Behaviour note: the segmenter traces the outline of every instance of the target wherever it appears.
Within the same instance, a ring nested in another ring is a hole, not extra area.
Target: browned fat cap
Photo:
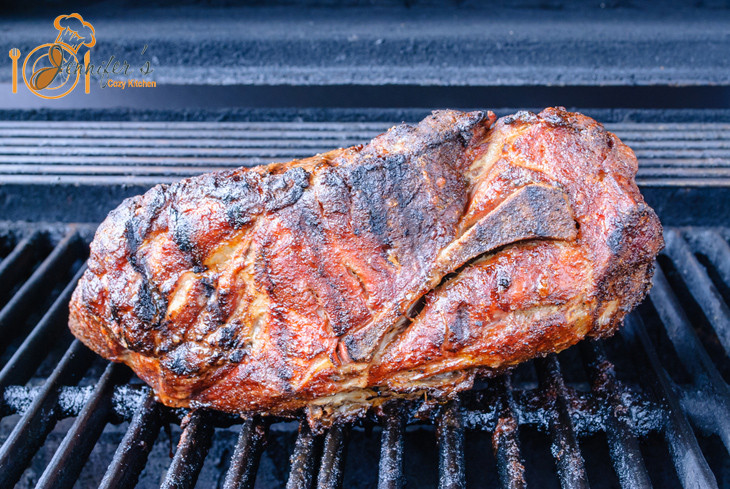
[[[356,362],[368,361],[378,349],[384,337],[395,328],[408,322],[403,318],[418,302],[421,297],[438,285],[447,274],[456,271],[473,259],[507,245],[522,241],[537,239],[574,240],[577,235],[576,222],[566,194],[560,189],[548,185],[534,184],[519,188],[492,211],[483,217],[460,237],[441,252],[427,280],[417,291],[411,291],[411,296],[396,302],[392,311],[386,311],[377,322],[345,336],[342,343],[342,356]]]

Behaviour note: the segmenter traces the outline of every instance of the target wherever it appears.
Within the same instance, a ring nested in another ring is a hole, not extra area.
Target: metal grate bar
[[[0,260],[0,298],[4,298],[12,288],[24,271],[28,269],[36,254],[37,246],[40,233],[36,231],[30,235],[20,240],[11,252],[4,259]]]
[[[247,147],[248,143],[270,148],[282,148],[276,144],[278,140],[283,140],[287,146],[289,142],[301,141],[308,145],[325,142],[337,145],[346,140],[352,141],[356,144],[371,139],[383,131],[350,131],[341,129],[331,132],[319,131],[313,132],[282,130],[247,132],[236,130],[158,130],[144,131],[126,130],[127,134],[119,134],[112,138],[105,138],[102,134],[89,131],[82,134],[72,130],[57,130],[48,132],[40,138],[37,131],[30,130],[0,131],[0,141],[4,141],[9,147],[8,151],[3,150],[3,154],[26,154],[32,147],[35,141],[41,141],[42,147],[36,148],[42,153],[51,154],[50,148],[66,148],[73,151],[73,145],[69,141],[82,140],[79,150],[129,147],[134,145],[150,149],[152,143],[159,141],[159,147],[189,147],[187,142],[196,139],[194,135],[199,135],[200,143],[192,143],[191,147],[197,149],[204,145],[220,147],[222,142],[225,148],[235,142],[238,146]]]
[[[24,385],[31,377],[38,366],[46,356],[38,352],[45,352],[62,331],[66,324],[68,316],[68,304],[76,284],[87,267],[83,266],[77,272],[49,309],[26,338],[0,372],[0,389],[11,384]]]
[[[495,380],[496,394],[492,401],[497,408],[497,418],[492,440],[496,458],[499,477],[502,487],[509,489],[522,489],[526,487],[525,468],[520,452],[519,435],[519,425],[514,413],[514,403],[511,384],[511,375],[508,373]]]
[[[17,321],[31,306],[39,295],[50,289],[53,284],[64,268],[67,268],[71,258],[78,250],[79,237],[73,229],[61,241],[21,287],[0,312],[0,343],[5,342],[15,335],[11,332],[17,329]]]
[[[241,166],[252,166],[262,163],[268,163],[276,160],[267,158],[256,158],[252,160],[242,158],[241,160],[219,159],[202,161],[192,157],[183,161],[173,161],[162,159],[144,164],[122,167],[112,164],[97,166],[87,166],[75,164],[59,164],[43,165],[39,164],[17,165],[6,165],[0,164],[0,174],[11,169],[17,175],[41,173],[71,176],[77,175],[82,176],[108,176],[123,175],[132,177],[158,176],[163,178],[176,179],[195,176],[210,172],[235,169]],[[280,162],[292,158],[288,157],[277,158]],[[189,166],[177,166],[187,164]],[[199,164],[195,165],[196,160]]]
[[[266,130],[285,129],[331,131],[339,129],[345,126],[361,130],[387,128],[398,122],[360,121],[349,122],[297,121],[139,121],[55,121],[4,120],[0,122],[0,130],[12,130],[25,128],[35,129],[37,134],[40,127],[51,130],[64,129],[99,131],[109,136],[109,129],[143,129],[147,131],[155,129],[168,129],[199,130],[207,128],[213,130],[217,128],[235,130]],[[690,133],[711,131],[716,135],[728,134],[730,123],[720,122],[610,122],[603,125],[609,130],[613,131],[654,133],[658,131],[671,131],[676,135],[675,139],[680,139]]]
[[[622,487],[629,489],[647,489],[653,487],[641,454],[638,441],[631,431],[629,409],[623,401],[622,396],[623,389],[617,383],[613,364],[608,360],[601,341],[582,341],[581,347],[586,367],[593,385],[593,392],[600,405],[608,411],[605,422],[605,428],[608,441],[610,454],[615,472]]]
[[[237,133],[237,137],[221,137],[219,132],[212,138],[191,138],[189,132],[185,138],[164,137],[154,138],[137,137],[96,139],[75,137],[48,139],[40,137],[8,138],[0,137],[1,147],[10,146],[13,154],[27,154],[30,148],[42,145],[37,151],[49,154],[60,148],[63,154],[106,154],[95,152],[99,150],[106,151],[106,148],[122,148],[133,151],[142,151],[145,155],[158,149],[170,148],[178,151],[187,150],[186,154],[193,154],[199,150],[206,151],[233,148],[297,148],[320,147],[324,144],[331,145],[352,145],[361,143],[366,137],[377,135],[377,133],[354,133],[342,131],[335,133],[279,132],[273,133]],[[78,147],[79,153],[72,150]]]
[[[638,364],[640,371],[646,373],[639,377],[654,394],[657,399],[665,405],[667,413],[667,424],[664,435],[680,481],[685,488],[703,487],[708,488],[718,488],[717,483],[714,475],[710,469],[698,445],[697,440],[688,421],[681,408],[680,402],[675,392],[672,384],[666,372],[660,363],[659,358],[638,314],[634,313],[627,316],[624,327],[620,331],[621,335],[631,347],[634,353],[632,357]]]
[[[726,353],[730,356],[730,309],[723,299],[703,267],[692,252],[689,246],[677,229],[669,229],[665,235],[667,253],[673,261],[675,266],[685,282],[691,294],[704,311]]]
[[[65,437],[36,485],[36,489],[67,489],[73,486],[106,424],[112,411],[112,397],[114,385],[126,381],[131,375],[131,371],[121,364],[109,363],[94,389],[91,396]]]
[[[83,130],[82,134],[91,133],[100,133],[104,138],[109,136],[109,130],[144,130],[144,134],[157,130],[181,130],[190,133],[190,131],[212,130],[259,131],[288,130],[325,132],[337,131],[345,127],[355,130],[380,130],[388,128],[399,121],[383,122],[320,122],[280,121],[276,122],[252,121],[60,121],[1,120],[0,125],[0,132],[33,129],[32,135],[38,135],[40,131],[71,130],[77,134]],[[717,136],[730,135],[730,124],[721,122],[614,122],[604,124],[606,129],[624,134],[657,134],[672,133],[672,140],[680,140],[696,132],[713,134]]]
[[[255,481],[260,458],[264,448],[268,429],[268,422],[257,417],[258,418],[246,418],[243,422],[236,447],[232,456],[229,469],[227,473],[223,487],[225,489],[249,489],[253,488]]]
[[[148,148],[128,151],[121,148],[97,148],[87,151],[63,151],[46,154],[28,151],[15,155],[0,155],[3,173],[16,168],[25,168],[21,165],[40,164],[39,172],[50,171],[54,165],[63,164],[69,165],[76,164],[83,168],[93,165],[114,165],[114,159],[119,164],[123,157],[124,166],[132,168],[136,165],[162,165],[189,166],[217,164],[221,165],[240,166],[241,158],[254,158],[286,161],[332,150],[332,146],[320,146],[311,147],[304,150],[297,148],[224,148],[218,149],[204,148],[193,150],[182,148],[172,148],[166,149]]]
[[[339,489],[342,484],[344,465],[348,434],[350,429],[349,425],[337,423],[328,430],[324,438],[323,449],[317,483],[317,489]]]
[[[649,149],[637,148],[636,153],[638,158],[643,159],[666,158],[691,159],[726,159],[730,156],[730,152],[726,149],[702,148],[704,149],[690,149],[686,147],[680,147],[669,149]]]
[[[91,137],[70,131],[71,136],[57,136],[53,138],[32,136],[10,137],[0,133],[0,144],[5,152],[25,151],[20,148],[38,147],[37,151],[51,153],[53,148],[145,148],[246,148],[250,147],[301,148],[320,146],[324,143],[336,145],[353,145],[367,141],[379,135],[383,131],[353,131],[343,128],[338,131],[294,131],[288,130],[254,131],[204,131],[152,132],[136,133],[130,131],[129,136],[113,137]],[[680,140],[676,139],[676,133],[633,133],[621,132],[621,139],[634,149],[645,150],[685,150],[700,151],[708,149],[713,150],[730,150],[730,132],[712,137],[707,133],[696,133]],[[201,134],[197,139],[192,134]]]
[[[95,355],[78,340],[74,340],[59,364],[45,383],[41,391],[21,418],[0,449],[0,487],[12,487],[17,481],[34,454],[43,443],[47,435],[54,427],[58,418],[57,403],[60,386],[74,383],[86,370],[91,363]]]
[[[308,489],[311,487],[316,468],[317,456],[321,442],[321,437],[316,436],[311,430],[306,419],[300,421],[298,436],[296,440],[294,450],[291,456],[291,466],[289,476],[286,487],[288,489]]]
[[[133,121],[41,121],[0,121],[0,134],[27,134],[31,136],[38,136],[40,130],[43,135],[63,131],[86,135],[97,135],[102,138],[110,135],[110,130],[115,130],[114,137],[119,137],[124,130],[141,131],[145,135],[155,136],[155,131],[183,131],[189,136],[191,131],[199,132],[207,130],[212,131],[231,131],[235,133],[242,131],[313,131],[327,134],[345,127],[355,130],[380,130],[390,128],[395,123],[387,122],[219,122],[185,121],[168,122],[148,121],[143,122]],[[715,129],[724,125],[711,123],[698,126],[693,130]],[[641,128],[644,123],[636,124]],[[688,127],[689,132],[694,128]]]
[[[163,489],[190,489],[194,488],[205,458],[212,442],[214,427],[210,419],[210,413],[202,410],[196,410],[191,413],[181,435],[175,454],[161,487]]]
[[[213,161],[218,158],[233,158],[250,156],[284,158],[329,151],[347,142],[346,140],[337,140],[330,143],[310,140],[296,143],[271,145],[257,144],[242,145],[231,147],[191,147],[187,146],[173,147],[162,145],[155,145],[147,147],[131,146],[109,147],[96,145],[92,146],[48,147],[41,149],[34,146],[20,146],[16,145],[3,147],[3,155],[12,155],[0,157],[0,162],[22,162],[30,156],[35,157],[49,156],[52,162],[66,161],[65,158],[118,156],[129,157],[162,158],[171,157],[175,159],[180,158],[203,158]],[[359,143],[360,139],[351,143]]]
[[[400,489],[404,487],[405,483],[405,479],[403,473],[403,453],[405,429],[405,418],[398,408],[397,403],[392,403],[386,407],[386,413],[381,438],[381,445],[379,467],[379,474],[378,489]]]
[[[554,457],[562,489],[577,488],[588,488],[588,483],[583,458],[578,443],[570,414],[570,408],[567,402],[568,396],[556,355],[552,353],[545,358],[535,360],[539,380],[540,388],[545,399],[552,408],[548,410],[551,442],[551,451]]]
[[[450,401],[446,406],[437,423],[437,436],[439,452],[439,489],[462,489],[466,488],[464,453],[464,431],[458,401]]]
[[[722,144],[730,140],[730,131],[708,129],[683,133],[668,129],[664,131],[658,131],[654,129],[648,129],[644,131],[636,129],[615,129],[607,124],[606,128],[612,132],[616,132],[622,141],[632,146],[635,144],[650,146],[655,145],[662,145],[662,147],[681,147],[685,144],[691,147],[695,147],[706,144],[712,145],[716,142]]]
[[[159,433],[162,420],[161,406],[156,400],[154,394],[151,390],[143,403],[135,414],[124,437],[119,445],[98,489],[130,489],[134,487],[146,463],[150,451]]]
[[[677,174],[683,171],[699,173],[704,171],[711,172],[717,168],[718,172],[713,174],[720,176],[727,175],[727,171],[730,166],[730,159],[706,158],[673,158],[661,157],[651,158],[645,157],[640,159],[639,173],[658,174],[656,175],[664,174],[661,170],[666,169],[667,174]],[[640,175],[637,174],[637,178],[641,181]]]
[[[652,137],[624,138],[626,140],[631,141],[631,147],[644,150],[659,149],[699,150],[708,149],[718,150],[725,149],[730,149],[730,139],[728,139],[729,134],[725,137],[720,137],[713,139],[699,138],[692,140],[658,140]]]
[[[650,293],[650,297],[679,358],[685,369],[690,375],[694,384],[701,392],[701,424],[719,435],[726,447],[730,450],[730,390],[704,349],[691,324],[670,287],[662,270],[658,266],[654,278],[654,286]],[[691,415],[695,410],[692,402],[684,402],[683,405]],[[685,392],[685,401],[690,401],[689,395]],[[707,426],[707,420],[712,420],[712,426]]]
[[[722,279],[729,288],[730,286],[730,246],[726,240],[715,230],[707,230],[697,231],[691,230],[688,234],[690,244],[696,251],[705,255],[715,268]]]
[[[662,322],[683,366],[695,382],[699,382],[707,380],[716,385],[716,389],[721,385],[727,386],[707,354],[695,332],[690,320],[686,315],[670,286],[662,269],[657,266],[653,280],[653,287],[650,292],[649,297]]]
[[[38,155],[0,156],[0,163],[5,170],[10,169],[14,172],[17,168],[29,170],[32,166],[22,166],[37,164],[42,172],[46,173],[56,165],[76,165],[81,168],[89,168],[97,165],[111,167],[118,166],[125,172],[141,165],[150,166],[163,166],[174,167],[170,172],[173,177],[175,167],[194,167],[227,166],[233,168],[240,166],[245,166],[247,161],[285,161],[310,156],[316,152],[316,148],[311,148],[306,152],[291,150],[242,150],[237,155],[203,157],[188,154],[184,156],[127,155],[122,158],[116,155],[120,152],[116,151],[109,155],[92,155],[84,157],[82,161],[79,156],[73,155],[48,156]],[[322,152],[334,149],[321,147]]]
[[[716,164],[709,167],[705,165],[701,166],[690,166],[679,168],[668,168],[664,166],[656,167],[649,167],[648,165],[639,169],[636,176],[638,183],[642,184],[645,179],[654,178],[668,178],[672,177],[683,178],[695,178],[726,179],[730,178],[730,168],[718,167]]]
[[[237,139],[241,134],[258,133],[278,137],[283,133],[312,133],[314,137],[322,137],[329,138],[346,130],[360,133],[386,130],[396,123],[381,122],[371,123],[328,123],[316,122],[304,123],[288,122],[266,125],[266,123],[227,123],[223,122],[203,123],[182,122],[171,124],[142,123],[123,121],[104,126],[49,126],[50,121],[42,121],[42,127],[38,121],[17,121],[21,125],[14,127],[0,126],[0,137],[30,137],[63,136],[93,138],[124,138],[128,137],[157,138],[167,135],[189,137],[193,133],[210,134],[217,139],[216,133]]]

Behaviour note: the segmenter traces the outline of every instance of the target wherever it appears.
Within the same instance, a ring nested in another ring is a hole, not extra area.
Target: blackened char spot
[[[186,344],[183,344],[168,354],[162,361],[162,365],[177,375],[182,376],[190,376],[194,374],[198,371],[198,367],[192,362],[190,362],[188,358],[189,352]]]
[[[139,273],[143,272],[142,268],[138,262],[136,254],[138,249],[142,242],[142,240],[136,230],[135,221],[133,218],[126,221],[124,233],[127,244],[128,259],[133,269]]]
[[[651,259],[653,254],[653,250],[649,248],[632,246],[632,241],[638,236],[645,235],[652,232],[658,232],[652,227],[657,219],[653,210],[643,202],[639,202],[630,212],[623,214],[613,222],[613,229],[608,238],[607,242],[612,253],[617,256],[624,255],[628,249],[635,249],[635,253],[630,258],[632,262],[639,262],[644,259]],[[647,230],[645,226],[651,226]]]
[[[249,224],[253,221],[254,217],[266,211],[275,211],[294,204],[300,199],[304,191],[309,185],[310,173],[300,167],[290,169],[282,174],[269,174],[263,177],[254,173],[247,175],[247,182],[231,182],[230,186],[236,196],[232,199],[230,195],[221,197],[228,206],[226,213],[230,224],[236,229]]]
[[[170,229],[173,240],[186,259],[193,267],[197,274],[205,270],[200,254],[200,250],[196,247],[195,240],[196,226],[186,214],[179,211],[172,205],[169,210]]]
[[[342,342],[344,345],[344,353],[351,358],[355,359],[360,357],[363,353],[363,344],[357,339],[353,335],[348,335],[343,338]]]
[[[235,347],[235,329],[231,326],[225,326],[220,329],[220,335],[217,344],[220,348],[228,349]]]
[[[487,118],[487,113],[483,111],[475,111],[465,114],[465,117],[459,119],[456,126],[461,144],[465,147],[470,143],[474,133],[474,128]]]
[[[350,316],[343,307],[343,304],[334,304],[340,307],[335,307],[334,310],[329,312],[330,323],[335,336],[340,337],[348,331],[353,322]]]
[[[171,230],[173,239],[180,250],[184,253],[188,254],[193,251],[193,246],[194,226],[186,216],[178,211],[173,205],[170,209]]]
[[[115,323],[119,323],[120,319],[118,306],[112,302],[111,304],[110,302],[110,314],[112,318]]]
[[[369,231],[384,244],[389,244],[387,220],[387,209],[384,198],[386,191],[386,182],[390,185],[381,165],[382,164],[365,164],[353,169],[350,174],[350,186],[354,193],[352,201],[353,211],[367,215],[367,223],[353,222],[353,227],[357,228],[366,223],[367,227],[361,231]]]
[[[223,324],[228,318],[230,314],[231,303],[230,299],[231,291],[220,289],[216,291],[211,281],[208,279],[203,281],[204,287],[206,287],[206,295],[208,298],[207,307],[210,314],[210,320],[216,326]],[[207,289],[209,287],[212,289],[209,295]]]
[[[201,277],[200,282],[203,287],[203,291],[207,299],[208,298],[212,297],[216,290],[215,285],[209,277]]]
[[[372,233],[384,248],[392,248],[399,239],[409,236],[417,237],[423,226],[424,216],[423,202],[417,199],[423,180],[419,169],[410,161],[408,156],[401,154],[390,154],[384,157],[379,157],[372,163],[359,166],[351,171],[349,178],[353,195],[352,200],[353,214],[363,216],[365,219],[354,219],[353,226],[356,235],[364,231]]]
[[[433,111],[431,116],[422,121],[415,127],[403,124],[390,130],[402,134],[408,139],[428,150],[449,142],[456,142],[465,148],[469,144],[474,134],[474,129],[487,118],[487,113],[483,111],[476,111],[465,113],[456,112],[449,110]],[[413,137],[405,133],[415,133]]]
[[[134,311],[136,315],[142,323],[143,329],[147,330],[155,327],[159,324],[160,312],[167,310],[167,304],[151,287],[147,281],[143,278],[137,292],[137,300],[134,304]]]
[[[511,277],[509,271],[500,267],[497,271],[497,288],[498,292],[503,292],[507,290],[511,285]]]
[[[568,127],[572,128],[572,125],[566,118],[554,113],[542,116],[542,119],[546,122],[552,127]]]
[[[620,254],[622,249],[622,243],[624,235],[625,230],[623,224],[619,222],[614,228],[607,239],[607,243],[610,249],[612,254],[616,256]]]
[[[260,188],[261,184],[260,177],[257,173],[251,173],[247,172],[242,175],[235,175],[231,179],[220,182],[213,196],[221,200],[226,207],[226,213],[229,224],[233,227],[237,229],[247,225],[252,222],[254,216],[260,213],[263,208],[261,203]]]
[[[538,116],[535,113],[527,111],[518,111],[517,113],[503,117],[501,120],[504,124],[509,125],[513,124],[516,122],[520,122],[524,123],[535,122]]]
[[[136,255],[139,248],[146,238],[148,234],[153,222],[157,217],[160,211],[167,201],[167,191],[168,187],[164,185],[158,185],[149,190],[142,201],[134,199],[129,204],[135,207],[130,209],[130,216],[125,223],[124,233],[127,243],[130,265],[138,272],[144,274],[143,265],[138,262]],[[140,202],[145,202],[142,207],[143,212],[137,213]]]
[[[255,214],[250,212],[250,207],[241,202],[236,202],[228,207],[226,211],[228,221],[231,226],[236,229],[239,229],[251,223]]]
[[[302,195],[305,188],[309,186],[310,173],[300,167],[296,167],[287,171],[281,175],[271,175],[265,181],[265,185],[271,189],[273,198],[267,201],[266,208],[270,212],[296,203]]]
[[[337,168],[329,168],[321,173],[320,188],[319,195],[321,204],[323,208],[323,212],[345,214],[349,214],[349,204],[351,191],[347,183],[338,172]]]
[[[383,166],[386,174],[388,185],[394,192],[393,198],[395,196],[398,208],[403,209],[409,206],[416,196],[414,185],[417,179],[413,172],[412,168],[408,163],[405,157],[401,155],[391,155],[386,158]]]
[[[466,304],[460,303],[457,308],[450,324],[449,325],[449,333],[448,344],[450,350],[457,350],[465,347],[471,335],[469,310]]]
[[[325,243],[324,230],[322,224],[321,208],[313,193],[310,193],[300,201],[298,206],[288,209],[292,212],[282,213],[281,215],[287,217],[286,222],[296,231],[300,233],[303,241],[302,244],[306,246],[313,247],[316,251]]]
[[[238,349],[240,350],[235,350],[231,353],[230,354],[228,358],[231,363],[240,363],[243,359],[247,353],[243,350]]]
[[[294,392],[294,390],[290,382],[294,376],[292,369],[288,366],[284,365],[279,365],[275,370],[276,375],[280,381],[279,386],[284,392],[290,394]]]

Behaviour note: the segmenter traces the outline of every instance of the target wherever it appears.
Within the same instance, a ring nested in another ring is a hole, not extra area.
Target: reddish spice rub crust
[[[206,406],[230,412],[255,411],[285,413],[308,405],[326,413],[354,406],[374,405],[391,396],[427,390],[447,396],[469,387],[475,375],[498,371],[540,355],[565,349],[585,337],[613,334],[625,315],[643,299],[650,285],[654,257],[664,244],[658,217],[644,202],[634,181],[638,163],[632,151],[593,119],[553,107],[538,115],[524,112],[495,121],[493,113],[438,111],[416,126],[399,125],[364,146],[341,149],[294,162],[208,174],[156,188],[122,203],[101,225],[92,244],[89,265],[71,300],[70,328],[75,335],[105,358],[126,363],[155,390],[162,402],[172,406]]]

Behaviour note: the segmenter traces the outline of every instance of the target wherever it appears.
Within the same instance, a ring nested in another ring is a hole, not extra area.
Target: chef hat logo
[[[54,26],[59,32],[56,43],[65,45],[76,54],[81,46],[93,47],[96,41],[94,27],[89,23],[84,21],[82,17],[77,12],[69,15],[62,15],[57,17],[54,21]]]

